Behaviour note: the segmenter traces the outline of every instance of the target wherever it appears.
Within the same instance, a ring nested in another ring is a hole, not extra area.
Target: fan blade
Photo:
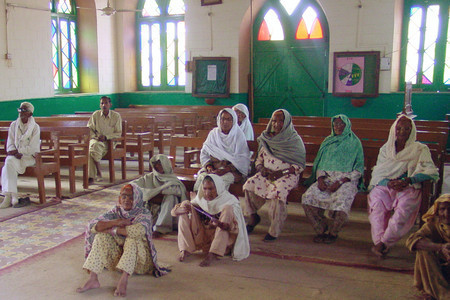
[[[121,9],[117,9],[116,12],[142,12],[142,10],[135,10]]]
[[[78,6],[75,8],[79,9],[94,10],[95,10],[95,8],[83,7]]]

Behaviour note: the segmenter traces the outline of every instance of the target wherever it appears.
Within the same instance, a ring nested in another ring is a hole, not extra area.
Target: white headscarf
[[[225,108],[218,113],[217,123],[218,127],[213,128],[209,133],[207,138],[201,150],[200,160],[202,165],[208,162],[212,156],[220,160],[225,160],[231,162],[233,165],[242,175],[247,176],[250,164],[250,154],[246,139],[244,134],[237,124],[237,114],[230,108]],[[220,122],[221,116],[224,111],[228,112],[233,118],[233,126],[228,134],[223,133],[220,127]]]
[[[247,106],[243,104],[239,103],[232,107],[234,111],[235,110],[238,110],[245,114],[246,117],[239,126],[244,133],[245,136],[247,140],[254,140],[254,132],[249,117],[249,112]]]
[[[416,141],[416,128],[413,120],[404,115],[400,115],[393,124],[390,129],[388,140],[381,148],[379,154],[376,165],[373,170],[371,180],[369,185],[369,189],[373,188],[376,185],[383,179],[396,179],[405,173],[410,177],[420,173],[428,175],[437,180],[439,175],[438,171],[433,162],[429,148],[426,145]],[[395,145],[396,139],[396,128],[397,124],[401,118],[406,118],[410,120],[412,127],[411,132],[404,149],[397,153]],[[420,184],[414,184],[414,188],[420,188]]]
[[[247,258],[250,253],[250,248],[248,236],[246,229],[245,222],[239,200],[225,189],[225,184],[220,176],[213,174],[209,174],[204,178],[197,195],[190,203],[200,206],[202,210],[203,210],[210,214],[214,215],[220,213],[226,205],[232,206],[235,217],[238,223],[238,234],[232,253],[233,259],[238,261]],[[218,196],[214,199],[209,201],[204,198],[203,193],[203,183],[209,176],[214,182]]]

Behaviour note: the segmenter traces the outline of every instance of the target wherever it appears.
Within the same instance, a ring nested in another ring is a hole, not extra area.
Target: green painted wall
[[[204,98],[200,98],[194,97],[190,94],[184,93],[157,93],[135,92],[130,93],[124,93],[120,94],[119,103],[120,107],[127,107],[131,104],[163,105],[207,105]],[[235,104],[248,102],[246,93],[242,93],[240,94],[231,94],[229,98],[216,98],[214,105],[234,106]]]
[[[323,105],[319,105],[323,101],[305,101],[299,104],[306,115],[331,116],[341,113],[345,114],[351,118],[378,118],[395,119],[397,113],[403,109],[404,93],[392,93],[390,94],[381,94],[376,98],[367,98],[366,104],[360,108],[352,106],[350,98],[335,97],[330,94],[326,95]],[[69,114],[78,111],[93,111],[99,109],[99,98],[104,95],[90,94],[91,95],[59,96],[48,98],[39,98],[0,102],[0,120],[13,120],[17,118],[17,109],[22,101],[30,101],[35,107],[35,116],[49,116],[53,114]],[[109,94],[113,103],[113,107],[126,107],[130,104],[180,105],[206,105],[204,98],[196,98],[186,93],[157,93],[136,92],[132,93]],[[413,93],[412,99],[413,109],[418,119],[433,120],[445,120],[446,114],[450,113],[450,93]],[[229,99],[216,99],[214,105],[227,105],[232,106],[238,103],[248,104],[247,93],[231,94]],[[255,118],[264,117],[269,117],[276,107],[265,106],[263,110],[255,112]]]

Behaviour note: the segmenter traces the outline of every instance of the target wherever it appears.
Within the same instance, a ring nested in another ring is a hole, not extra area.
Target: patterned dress
[[[255,163],[256,166],[263,164],[265,168],[267,168],[273,171],[284,170],[292,166],[295,170],[295,173],[284,176],[274,181],[270,181],[269,179],[262,176],[260,172],[247,180],[243,188],[248,191],[255,193],[256,195],[265,199],[274,199],[280,200],[286,203],[289,192],[297,186],[300,172],[302,168],[295,164],[291,164],[284,162],[273,156],[262,146]]]
[[[309,205],[327,210],[338,211],[342,211],[349,215],[354,198],[354,197],[358,191],[358,182],[361,175],[359,171],[355,170],[351,172],[328,171],[318,170],[317,173],[317,178],[327,176],[324,183],[331,184],[344,178],[349,178],[351,181],[344,183],[336,192],[332,193],[325,191],[320,191],[317,180],[305,193],[302,199],[302,204]]]

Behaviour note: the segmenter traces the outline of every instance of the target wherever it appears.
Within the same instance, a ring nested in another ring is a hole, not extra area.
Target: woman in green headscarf
[[[364,164],[363,149],[360,140],[351,130],[351,123],[347,116],[341,114],[333,117],[331,120],[332,133],[322,142],[314,163],[311,177],[305,181],[305,185],[311,185],[302,197],[302,205],[308,218],[317,234],[314,238],[314,242],[327,244],[335,242],[339,232],[348,217],[354,197],[358,190],[365,188],[362,181],[364,169]],[[325,210],[329,210],[329,216],[331,219],[331,226],[328,226],[328,221],[324,214]]]

